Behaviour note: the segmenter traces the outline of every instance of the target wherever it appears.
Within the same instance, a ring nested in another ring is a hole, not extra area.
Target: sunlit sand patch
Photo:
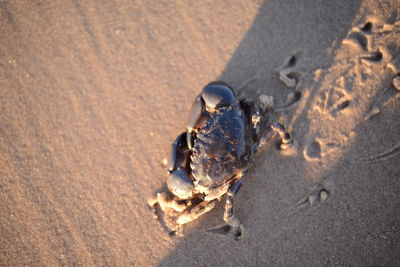
[[[315,84],[304,84],[303,98],[298,106],[299,110],[297,114],[309,104],[312,108],[306,111],[309,122],[309,130],[304,139],[300,141],[304,159],[313,165],[311,177],[322,177],[323,172],[333,167],[342,160],[347,148],[358,138],[354,131],[358,125],[383,111],[376,105],[370,108],[370,102],[384,102],[388,100],[379,100],[382,89],[390,83],[393,88],[399,88],[400,80],[396,74],[399,70],[392,62],[396,62],[397,58],[392,54],[397,48],[382,46],[390,36],[390,32],[398,26],[385,24],[376,19],[368,18],[366,22],[352,28],[338,49],[332,65],[326,69],[316,69],[313,74]],[[309,96],[308,91],[317,91],[316,96]],[[393,94],[385,98],[392,98]],[[385,67],[390,64],[391,68]],[[319,86],[318,89],[312,86]]]

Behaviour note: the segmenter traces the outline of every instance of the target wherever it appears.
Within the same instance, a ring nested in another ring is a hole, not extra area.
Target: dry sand
[[[217,265],[240,266],[303,265],[400,266],[400,92],[396,86],[400,69],[400,1],[283,1],[279,0],[233,1],[92,1],[6,1],[0,0],[0,232],[0,266],[80,266]],[[293,133],[296,143],[292,153],[281,153],[271,144],[259,154],[236,201],[236,213],[246,229],[239,243],[229,236],[208,233],[203,230],[222,223],[223,205],[186,227],[184,238],[169,238],[146,206],[146,199],[162,187],[166,177],[161,161],[167,157],[170,144],[183,129],[190,105],[203,86],[214,79],[225,80],[236,88],[249,81],[240,93],[252,99],[261,93],[273,96],[277,107],[283,107],[288,96],[296,96],[286,106],[271,114],[271,120],[284,122]]]

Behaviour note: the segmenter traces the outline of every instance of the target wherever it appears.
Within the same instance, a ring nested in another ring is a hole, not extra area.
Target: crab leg
[[[179,226],[190,222],[196,219],[214,208],[218,201],[218,199],[213,199],[215,200],[208,201],[204,201],[198,204],[193,208],[188,211],[185,212],[177,218],[177,223]]]
[[[227,193],[227,197],[225,205],[224,220],[233,230],[235,239],[239,239],[241,235],[242,229],[242,227],[238,218],[234,216],[233,210],[234,204],[234,198],[235,196],[238,192],[241,187],[244,180],[242,179],[241,179],[235,183],[230,189]]]
[[[186,142],[186,132],[182,132],[176,139],[172,144],[171,146],[171,150],[168,162],[168,171],[171,172],[175,170],[179,167],[185,167],[187,161],[189,156],[188,152],[188,148]]]
[[[172,209],[177,212],[181,212],[185,210],[188,206],[184,204],[179,204],[176,200],[170,199],[169,198],[166,193],[162,192],[161,193],[157,193],[156,197],[153,197],[148,200],[148,205],[152,208],[154,212],[156,212],[155,207],[157,204],[159,205],[161,210],[165,212],[166,210],[171,209]]]
[[[267,127],[265,131],[262,135],[259,146],[261,146],[268,142],[276,132],[282,140],[281,149],[285,149],[289,147],[290,146],[292,142],[292,138],[290,134],[286,131],[283,125],[279,123],[273,123]]]

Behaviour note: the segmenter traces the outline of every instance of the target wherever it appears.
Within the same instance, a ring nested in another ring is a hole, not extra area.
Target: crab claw
[[[216,81],[211,83],[204,87],[202,93],[198,96],[196,98],[192,105],[189,115],[186,127],[187,127],[187,140],[186,142],[189,149],[191,149],[193,145],[193,139],[194,135],[199,128],[201,128],[205,121],[210,117],[210,113],[214,112],[220,108],[226,107],[230,105],[236,101],[236,97],[234,92],[230,86],[224,82],[220,81]]]
[[[202,96],[206,105],[206,109],[210,112],[218,109],[224,107],[228,106],[233,103],[236,99],[235,93],[229,85],[224,82],[220,81],[216,81],[209,84],[203,89]]]
[[[209,115],[205,109],[205,104],[203,99],[201,95],[197,96],[191,108],[186,126],[187,128],[187,132],[186,136],[187,140],[186,142],[189,149],[193,148],[193,138],[196,131],[196,129],[201,128],[202,124],[209,118]]]
[[[202,120],[202,112],[203,114],[205,109],[204,104],[204,102],[201,96],[200,95],[196,97],[196,98],[192,105],[189,115],[187,123],[187,128],[188,132],[192,132]]]
[[[180,134],[172,144],[171,146],[171,150],[168,162],[168,168],[169,172],[171,172],[176,169],[180,166],[184,167],[186,164],[188,160],[189,155],[188,150],[186,139],[186,132]]]
[[[167,186],[171,193],[172,193],[176,196],[181,199],[189,199],[193,197],[195,190],[194,186],[185,169],[178,167],[177,169],[171,172],[167,180]]]

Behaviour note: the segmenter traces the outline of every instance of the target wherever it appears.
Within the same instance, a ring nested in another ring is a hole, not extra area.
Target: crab
[[[282,149],[288,148],[292,142],[291,136],[280,123],[266,124],[262,127],[266,111],[265,103],[255,101],[251,102],[238,98],[233,90],[227,83],[220,81],[214,81],[205,86],[192,105],[185,132],[181,133],[172,144],[170,156],[168,163],[168,177],[166,183],[169,192],[161,192],[149,200],[149,204],[155,212],[157,206],[167,215],[175,218],[175,228],[170,230],[171,235],[180,231],[183,225],[195,220],[200,216],[213,209],[222,198],[226,197],[224,216],[225,225],[233,234],[235,239],[239,239],[242,233],[243,228],[233,211],[235,197],[244,182],[249,167],[258,148],[263,145],[277,133],[281,139],[280,145]]]

